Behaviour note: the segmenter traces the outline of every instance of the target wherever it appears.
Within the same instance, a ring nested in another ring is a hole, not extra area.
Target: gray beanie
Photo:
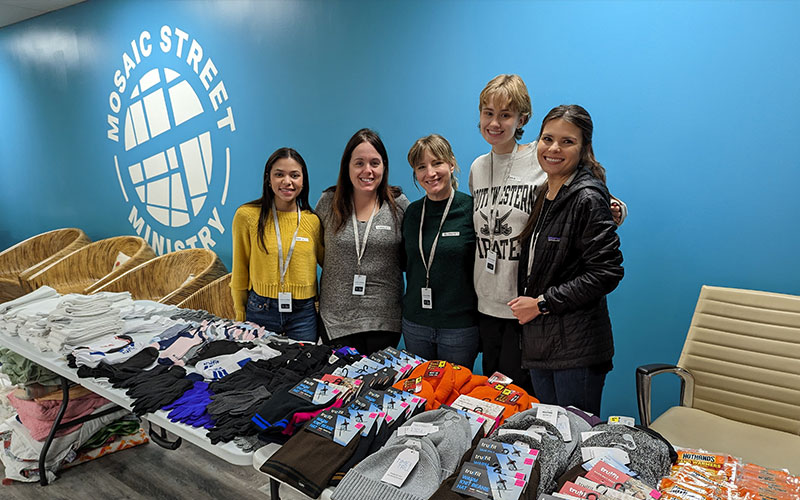
[[[331,495],[332,500],[424,500],[429,498],[438,488],[441,481],[440,474],[441,467],[436,449],[431,441],[424,437],[420,438],[401,437],[395,440],[393,444],[388,443],[376,452],[366,458],[347,473]],[[407,448],[416,448],[419,452],[419,460],[400,488],[380,481],[400,453]]]
[[[571,440],[566,442],[567,452],[568,456],[572,456],[572,454],[581,441],[581,433],[591,430],[590,424],[584,419],[578,415],[566,409],[562,409],[569,421]],[[526,410],[511,417],[512,419],[518,415],[531,415],[535,416],[538,408],[540,405],[537,403],[531,403],[531,410]]]
[[[617,424],[600,424],[592,428],[593,431],[602,431],[602,433],[593,436],[582,442],[581,447],[612,447],[620,449],[626,452],[631,460],[628,467],[639,474],[639,479],[655,489],[660,479],[669,473],[672,462],[669,446],[663,441],[643,430],[625,425]],[[579,446],[573,453],[570,460],[570,468],[583,462],[582,454]]]
[[[406,427],[416,422],[436,425],[439,430],[425,436],[436,448],[441,466],[441,481],[454,473],[462,457],[471,445],[471,430],[468,420],[458,412],[448,409],[440,409],[423,412],[405,422],[401,427]],[[409,436],[398,436],[396,430],[385,444],[390,445],[399,440],[405,440]]]
[[[557,486],[556,479],[566,471],[569,456],[566,445],[556,427],[548,422],[535,417],[536,411],[526,410],[509,417],[490,439],[511,444],[517,441],[523,442],[532,448],[540,451],[537,460],[540,464],[541,470],[539,486],[537,492],[537,497],[544,493],[549,493],[555,490]],[[545,427],[546,432],[539,441],[525,434],[499,434],[499,429],[506,429],[524,431],[535,426]]]

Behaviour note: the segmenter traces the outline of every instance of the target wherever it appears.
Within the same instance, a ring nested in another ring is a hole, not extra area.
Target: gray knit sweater
[[[395,199],[398,208],[397,221],[392,215],[389,205],[384,203],[374,217],[363,257],[361,261],[361,273],[368,277],[364,296],[352,295],[353,280],[358,265],[352,219],[347,217],[346,223],[337,233],[332,226],[332,210],[333,192],[323,192],[315,210],[323,224],[325,249],[320,292],[320,313],[329,337],[333,339],[360,332],[377,330],[401,332],[401,304],[403,292],[403,281],[401,265],[402,239],[402,219],[409,202],[404,194]],[[363,241],[366,223],[359,223],[359,241]]]

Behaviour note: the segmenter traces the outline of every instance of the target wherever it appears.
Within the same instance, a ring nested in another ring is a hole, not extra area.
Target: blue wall
[[[135,206],[141,232],[149,225],[163,237],[185,241],[206,228],[218,254],[230,265],[230,221],[238,204],[257,197],[265,158],[279,146],[293,146],[303,154],[311,170],[312,201],[334,180],[342,148],[354,130],[367,125],[381,132],[391,156],[391,181],[418,198],[404,155],[415,138],[437,131],[451,140],[462,167],[464,186],[472,159],[489,150],[476,129],[478,92],[497,73],[518,73],[525,79],[533,97],[534,115],[524,140],[534,140],[541,117],[555,104],[576,102],[585,105],[594,116],[596,156],[608,167],[610,190],[626,201],[632,214],[620,230],[627,276],[610,298],[617,345],[616,367],[607,381],[603,414],[636,414],[633,369],[639,363],[676,360],[702,283],[800,294],[800,268],[797,264],[800,171],[795,143],[800,132],[798,95],[800,39],[795,33],[800,4],[789,2],[579,2],[487,2],[187,1],[91,1],[0,30],[0,249],[52,227],[79,226],[93,239],[136,232],[129,218]],[[187,208],[188,225],[161,227],[139,202],[127,166],[209,131],[214,167],[198,214]],[[171,68],[187,81],[202,104],[202,116],[126,151],[124,147],[124,117],[134,84],[152,68]],[[110,104],[115,71],[124,69],[123,52],[136,61],[130,44],[148,30],[152,49],[131,71],[116,114]],[[198,73],[210,56],[216,69],[210,88],[223,81],[227,97],[215,112],[202,82],[185,60],[194,39],[203,50]],[[110,114],[119,119],[119,142],[108,140]],[[164,53],[159,44],[161,26],[170,27],[170,50]],[[181,58],[177,57],[176,27],[187,33]],[[224,234],[207,222],[216,207]],[[235,127],[217,127],[230,107]],[[661,393],[657,410],[672,400]],[[227,176],[225,148],[230,150],[230,170]]]

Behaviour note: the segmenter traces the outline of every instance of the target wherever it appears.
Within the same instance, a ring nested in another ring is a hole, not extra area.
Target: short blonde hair
[[[460,171],[450,143],[443,137],[437,134],[432,134],[425,137],[418,139],[410,149],[408,153],[408,161],[413,170],[426,151],[430,152],[432,156],[453,166],[454,170],[451,176],[451,184],[454,190],[458,188],[458,182],[455,173]],[[415,177],[413,182],[417,183]]]
[[[531,99],[526,86],[522,78],[514,74],[501,74],[489,81],[480,94],[479,103],[479,112],[493,98],[499,98],[507,101],[510,109],[519,113],[522,118],[522,125],[527,124],[532,115]],[[524,132],[523,127],[518,127],[515,134],[515,139],[519,140],[522,136]]]

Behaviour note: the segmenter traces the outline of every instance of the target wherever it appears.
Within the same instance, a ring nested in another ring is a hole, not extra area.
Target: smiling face
[[[377,195],[377,191],[383,178],[384,170],[384,164],[381,156],[374,146],[368,142],[362,142],[354,149],[349,162],[349,176],[355,192],[369,193],[373,195]]]
[[[510,109],[510,103],[507,99],[503,99],[498,96],[495,96],[488,99],[481,109],[479,127],[483,138],[492,146],[492,150],[498,154],[506,154],[511,152],[516,142],[515,136],[516,130],[524,125],[522,115],[518,112]]]
[[[574,172],[580,162],[583,144],[581,131],[579,127],[560,118],[556,118],[545,123],[543,127],[538,141],[537,154],[540,165],[549,177],[559,177],[566,178]]]
[[[413,167],[416,180],[424,189],[428,198],[434,201],[444,200],[448,198],[452,189],[452,175],[455,167],[449,163],[436,157],[426,148],[419,160]]]
[[[291,158],[281,158],[274,163],[270,171],[270,186],[274,194],[274,199],[276,207],[279,211],[286,211],[295,210],[296,199],[303,190],[304,182],[302,167],[298,162]]]

